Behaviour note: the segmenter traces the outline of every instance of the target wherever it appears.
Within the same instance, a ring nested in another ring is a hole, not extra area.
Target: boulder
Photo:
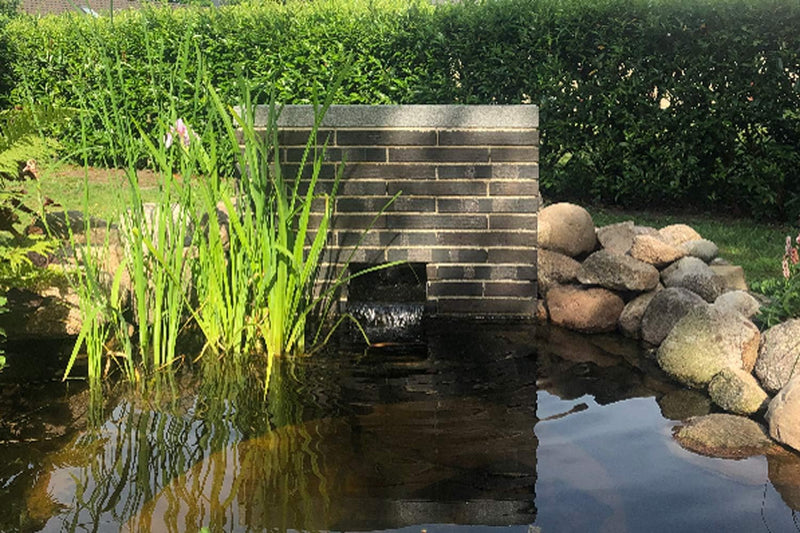
[[[582,207],[568,203],[557,203],[542,209],[538,214],[538,244],[540,248],[556,251],[574,257],[593,251],[596,247],[597,240],[593,223],[590,214]]]
[[[772,438],[800,452],[800,377],[796,376],[790,380],[770,402],[766,416],[769,424],[769,431]]]
[[[733,265],[727,265],[716,263],[710,265],[711,270],[716,276],[720,282],[724,291],[740,290],[747,291],[748,287],[746,282],[744,270],[741,266]]]
[[[659,231],[655,227],[635,225],[633,229],[635,235],[646,235],[659,236]]]
[[[619,316],[624,306],[623,300],[617,295],[612,292],[602,288],[587,288],[572,286],[560,286],[551,288],[546,297],[547,305],[551,320],[555,324],[573,330],[590,333],[599,332],[606,332],[615,330]]]
[[[577,275],[581,267],[580,263],[574,259],[561,253],[542,249],[537,250],[537,266],[538,286],[540,294],[546,294],[551,286],[559,284],[568,284],[577,280]]]
[[[659,234],[662,239],[665,242],[674,246],[679,246],[684,243],[689,241],[702,239],[702,236],[689,226],[685,224],[674,224],[662,228],[659,230]]]
[[[795,511],[800,510],[800,455],[786,451],[786,453],[772,453],[767,455],[768,471],[768,479],[786,504]]]
[[[709,303],[714,302],[723,291],[722,283],[706,263],[695,257],[685,257],[666,268],[661,274],[662,281],[665,287],[683,287],[697,294]]]
[[[701,297],[686,289],[680,288],[669,288],[658,292],[652,299],[642,315],[640,331],[642,340],[652,345],[659,345],[666,337],[675,324],[693,307],[708,305]]]
[[[547,322],[549,319],[549,317],[545,302],[543,299],[537,299],[537,305],[535,315],[535,319],[540,322]]]
[[[658,291],[663,289],[659,286],[654,290],[640,295],[635,298],[626,304],[619,318],[618,322],[619,328],[625,336],[635,338],[639,338],[642,319],[645,311]]]
[[[746,292],[741,290],[734,290],[722,294],[715,300],[713,305],[719,309],[726,312],[733,311],[740,313],[747,318],[751,318],[759,312],[760,308],[760,303],[753,296]]]
[[[581,283],[589,285],[598,285],[611,290],[634,291],[648,291],[654,289],[659,283],[659,271],[654,267],[625,255],[618,255],[605,250],[599,250],[588,257],[583,263],[577,277]]]
[[[715,243],[706,239],[698,239],[685,242],[679,246],[685,251],[686,255],[698,258],[707,263],[709,263],[718,256],[719,250]]]
[[[692,417],[705,415],[710,413],[712,406],[711,401],[707,395],[699,391],[683,388],[679,388],[662,396],[656,400],[665,419],[673,420],[685,420]]]
[[[633,258],[658,267],[663,267],[685,256],[686,252],[679,248],[664,242],[656,235],[643,234],[635,236],[629,253]]]
[[[629,251],[633,243],[634,237],[634,225],[633,221],[627,221],[621,223],[609,225],[597,229],[597,236],[598,240],[604,249],[612,253],[623,255]]]
[[[69,285],[62,287],[50,287],[38,292],[22,289],[9,289],[6,294],[8,312],[0,314],[0,325],[8,339],[17,340],[63,339],[78,336],[82,326],[82,317],[79,305],[79,296]]]
[[[678,321],[661,344],[656,355],[659,366],[676,381],[693,388],[704,388],[713,376],[725,368],[743,369],[750,372],[757,357],[760,333],[754,324],[737,313],[724,313],[710,305],[694,307]]]
[[[763,335],[755,368],[755,374],[764,389],[769,393],[774,394],[783,388],[793,376],[800,375],[800,319],[791,319],[766,330]]]
[[[748,418],[730,414],[711,414],[689,419],[684,425],[676,427],[673,431],[673,435],[682,447],[699,454],[714,457],[733,459],[740,459],[765,453],[776,448],[774,443],[770,440],[765,428],[756,422]]]
[[[729,368],[724,368],[711,379],[708,386],[708,391],[712,401],[728,412],[748,416],[766,408],[769,398],[752,374],[741,369]]]

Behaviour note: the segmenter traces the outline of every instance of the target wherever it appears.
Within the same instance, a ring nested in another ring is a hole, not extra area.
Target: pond
[[[710,412],[707,398],[673,385],[635,345],[612,335],[586,337],[539,325],[436,322],[428,325],[425,344],[365,351],[351,346],[279,366],[266,400],[258,377],[247,370],[224,364],[182,370],[154,396],[142,397],[111,386],[104,410],[92,409],[88,389],[80,382],[60,383],[66,349],[56,345],[9,352],[9,366],[0,375],[0,510],[0,531],[166,531],[173,532],[295,530],[447,532],[509,531],[532,532],[800,531],[795,509],[800,503],[800,456],[758,457],[736,461],[706,457],[684,450],[672,439],[671,430],[680,418]]]

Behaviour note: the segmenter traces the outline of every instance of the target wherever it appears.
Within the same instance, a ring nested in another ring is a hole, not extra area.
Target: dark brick
[[[425,231],[404,231],[404,232],[380,230],[374,230],[369,232],[345,231],[337,231],[336,236],[338,245],[343,246],[356,246],[361,240],[361,244],[366,246],[397,247],[431,246],[436,244],[435,232]]]
[[[522,318],[533,318],[536,308],[536,298],[526,298],[522,299],[510,298],[439,298],[437,302],[437,312],[441,315],[466,315],[490,317],[499,316],[512,316]]]
[[[336,143],[341,146],[347,145],[368,146],[417,146],[434,145],[436,141],[436,130],[399,130],[390,129],[386,130],[341,130],[337,131]]]
[[[280,147],[297,146],[306,146],[312,131],[311,129],[280,129],[278,132],[278,143]],[[334,131],[329,129],[318,130],[315,139],[315,146],[323,146],[326,142],[329,147],[334,145]]]
[[[535,231],[537,228],[537,214],[489,214],[489,229],[518,229]]]
[[[532,180],[500,181],[494,180],[489,182],[489,192],[490,196],[538,196],[538,186],[536,181]]]
[[[445,249],[432,249],[431,261],[445,263],[476,263],[485,262],[488,257],[488,253],[486,249],[463,248],[456,249],[450,248]]]
[[[461,232],[451,231],[439,231],[437,235],[438,244],[446,246],[476,246],[485,247],[496,246],[500,247],[507,246],[530,246],[535,247],[536,243],[536,232],[511,232],[507,231],[499,232],[488,232],[466,231]]]
[[[431,247],[413,248],[395,248],[391,247],[387,249],[386,254],[387,261],[401,261],[424,262],[431,262],[432,252]]]
[[[424,147],[420,148],[389,148],[389,162],[396,162],[489,162],[489,149],[485,148],[460,148],[438,147]]]
[[[300,168],[299,164],[284,163],[280,165],[283,176],[287,179],[295,179]],[[319,179],[334,179],[336,175],[336,165],[332,164],[322,164],[318,175]],[[313,173],[313,164],[308,163],[303,167],[302,178],[310,178]]]
[[[436,166],[432,165],[414,164],[380,164],[358,163],[347,163],[343,171],[343,177],[357,179],[392,179],[396,178],[409,179],[436,179]]]
[[[339,184],[338,193],[340,197],[349,196],[378,196],[383,197],[387,194],[385,181],[375,180],[358,180],[342,179]]]
[[[390,196],[377,196],[355,197],[348,196],[337,198],[337,212],[377,212],[385,208],[387,212],[435,212],[435,199],[431,197],[406,196],[399,196],[387,207],[388,202],[393,198]]]
[[[539,155],[538,148],[533,147],[519,148],[505,148],[491,147],[491,162],[537,162],[539,159]]]
[[[483,283],[459,281],[455,282],[428,281],[427,291],[428,297],[453,296],[461,297],[476,296],[483,296]]]
[[[493,177],[493,167],[490,165],[441,165],[436,167],[438,179],[460,179],[464,180],[479,179],[489,179]]]
[[[386,150],[383,148],[327,148],[323,153],[322,148],[316,151],[312,150],[309,154],[308,161],[312,161],[321,155],[324,162],[339,162],[343,161],[348,162],[386,162]],[[283,156],[282,160],[290,163],[300,161],[304,151],[302,148],[289,148],[283,150]]]
[[[528,297],[536,297],[537,289],[536,283],[528,281],[514,282],[509,281],[507,282],[486,282],[484,288],[484,295],[488,297],[495,296],[503,296],[523,298]]]
[[[463,181],[449,180],[445,181],[429,180],[417,180],[413,181],[401,180],[392,180],[387,182],[387,190],[389,194],[395,194],[399,192],[406,195],[443,196],[471,196],[478,195],[485,196],[487,193],[487,182],[483,181]]]
[[[387,228],[404,229],[485,229],[489,226],[485,215],[476,216],[443,215],[429,214],[396,214],[392,213],[387,215]]]
[[[508,180],[514,180],[518,179],[525,180],[538,180],[539,176],[539,166],[536,164],[522,164],[518,165],[512,164],[493,164],[491,167],[491,179]]]
[[[437,211],[444,213],[534,213],[538,210],[538,198],[534,197],[528,198],[437,198]]]
[[[492,248],[488,250],[488,261],[491,263],[518,263],[532,265],[536,265],[536,257],[535,250],[531,248],[515,247],[517,248]]]
[[[334,213],[332,224],[333,229],[341,230],[346,229],[366,230],[367,228],[380,229],[386,228],[386,220],[385,215],[376,216],[372,214],[344,214]]]
[[[536,279],[536,269],[532,266],[500,265],[483,265],[443,265],[435,266],[429,277],[433,279],[471,279],[494,280],[532,280]]]
[[[489,146],[537,146],[539,141],[539,134],[538,130],[532,129],[527,130],[509,130],[505,131],[495,130],[491,131],[483,130],[445,130],[439,132],[439,144],[444,146],[449,145],[468,146],[472,145]]]

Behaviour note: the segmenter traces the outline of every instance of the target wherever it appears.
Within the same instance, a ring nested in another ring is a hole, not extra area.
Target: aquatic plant
[[[753,288],[769,297],[769,302],[762,307],[758,318],[767,327],[771,327],[790,318],[800,318],[800,232],[794,240],[790,235],[786,235],[784,254],[781,260],[782,277],[765,280],[759,283],[755,284]]]

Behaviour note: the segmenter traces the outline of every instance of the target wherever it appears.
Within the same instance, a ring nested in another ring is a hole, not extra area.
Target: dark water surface
[[[259,377],[245,369],[218,365],[181,372],[156,395],[136,396],[111,386],[104,410],[92,409],[88,390],[81,382],[61,383],[58,379],[66,355],[62,346],[36,346],[8,354],[10,365],[0,374],[0,531],[168,531],[173,532],[294,530],[446,532],[510,531],[519,532],[800,531],[795,510],[800,502],[800,458],[788,454],[735,461],[700,456],[678,447],[670,433],[679,419],[711,410],[707,398],[674,386],[635,345],[615,337],[584,337],[533,325],[490,325],[435,323],[427,326],[426,345],[365,351],[349,349],[281,365],[265,402]]]

